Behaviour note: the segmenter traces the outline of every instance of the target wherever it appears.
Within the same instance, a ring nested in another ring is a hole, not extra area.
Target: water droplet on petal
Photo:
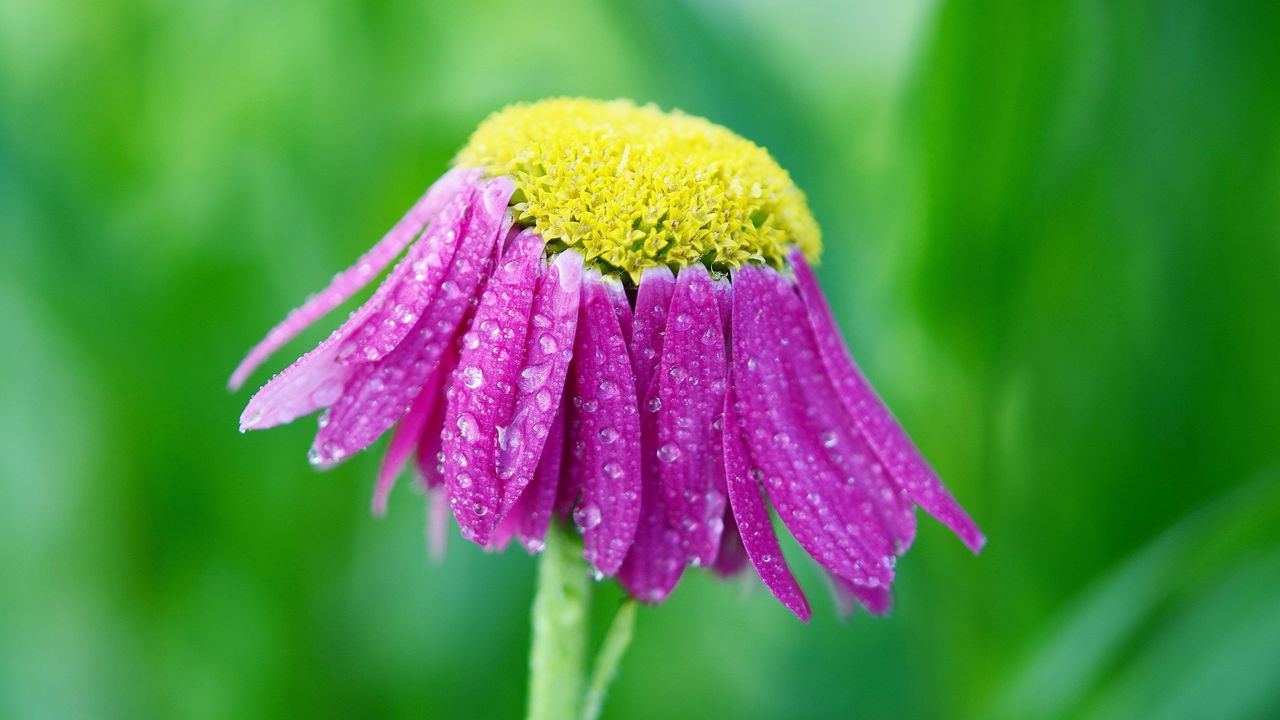
[[[575,509],[573,513],[573,518],[576,525],[582,530],[589,530],[594,528],[600,524],[602,518],[600,509],[594,503],[586,503]]]
[[[473,366],[469,366],[460,370],[460,375],[462,382],[467,388],[474,389],[478,388],[483,384],[484,380],[483,372],[480,368]]]

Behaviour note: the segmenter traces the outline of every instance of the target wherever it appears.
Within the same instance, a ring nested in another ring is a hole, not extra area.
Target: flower
[[[509,107],[486,119],[446,173],[378,244],[270,332],[234,372],[229,385],[235,390],[274,351],[360,289],[404,253],[371,297],[322,343],[268,382],[250,401],[241,418],[241,431],[271,427],[322,409],[310,461],[327,467],[365,448],[395,426],[377,481],[373,508],[380,514],[401,466],[415,453],[420,479],[434,498],[445,498],[464,538],[488,548],[504,548],[513,537],[535,554],[555,517],[573,522],[597,577],[616,576],[630,594],[646,603],[665,600],[688,566],[706,566],[728,575],[751,563],[773,595],[804,621],[810,606],[782,556],[769,505],[802,548],[830,574],[838,591],[876,613],[887,611],[896,560],[915,538],[915,505],[925,508],[976,553],[985,541],[869,385],[846,348],[809,264],[820,254],[820,235],[802,194],[765,150],[704,119],[626,103],[560,99]]]

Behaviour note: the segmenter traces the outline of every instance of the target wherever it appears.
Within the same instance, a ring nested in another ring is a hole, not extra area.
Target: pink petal
[[[473,185],[479,174],[476,170],[454,169],[442,176],[389,232],[352,267],[336,275],[329,286],[320,293],[311,297],[300,307],[290,312],[285,320],[272,329],[262,341],[252,349],[232,374],[228,384],[232,391],[238,390],[252,372],[284,344],[360,290],[398,256],[428,222],[448,203]]]
[[[440,391],[445,372],[438,372],[433,374],[411,405],[410,409],[397,425],[388,446],[379,470],[372,506],[373,513],[378,517],[386,513],[388,497],[403,466],[418,444],[440,398]]]
[[[582,498],[572,515],[583,535],[585,559],[602,575],[615,575],[633,541],[640,512],[640,432],[634,379],[619,312],[620,283],[591,269],[584,278],[581,310],[574,351],[571,397],[575,422],[571,426],[570,444],[581,449],[581,457],[569,456],[582,480]]]
[[[522,544],[531,553],[541,552],[545,544],[544,539],[553,511],[563,458],[565,437],[565,412],[562,406],[556,414],[531,482],[512,507],[510,515],[515,520],[515,531]]]
[[[498,448],[506,442],[505,432],[510,419],[529,327],[544,242],[532,232],[521,233],[502,260],[480,299],[474,322],[463,338],[463,349],[450,393],[442,437],[446,476],[452,508],[464,537],[483,545],[488,544],[499,513],[501,490],[497,469]]]
[[[723,489],[716,485],[717,467],[723,464],[715,427],[723,411],[727,372],[725,341],[714,287],[708,271],[699,264],[681,270],[667,320],[662,347],[661,361],[649,389],[645,412],[656,413],[657,474],[669,523],[678,536],[685,557],[699,565],[710,565],[716,559],[723,525],[725,498]]]
[[[355,348],[353,334],[365,327],[368,320],[375,317],[384,317],[394,309],[393,292],[418,273],[413,268],[418,262],[428,244],[418,243],[387,277],[370,298],[324,341],[273,378],[251,398],[241,417],[241,431],[267,428],[288,422],[334,403],[343,391],[343,387],[354,372],[346,361]],[[455,196],[432,225],[437,229],[448,227],[454,233],[461,227],[463,211],[473,202],[475,191],[469,188]]]
[[[744,568],[748,559],[731,507],[726,507],[723,520],[724,528],[718,553],[712,567],[716,573],[725,578],[736,574]]]
[[[659,474],[657,454],[659,417],[649,403],[654,377],[661,361],[670,305],[676,290],[676,279],[668,268],[659,267],[645,270],[638,287],[631,348],[641,409],[640,413],[642,490],[640,519],[635,541],[621,569],[619,581],[632,596],[646,602],[660,602],[668,596],[680,579],[685,565],[685,556],[678,534],[670,524]]]
[[[743,435],[745,431],[735,412],[736,399],[728,395],[724,411],[724,459],[729,500],[744,550],[765,585],[777,599],[803,621],[807,622],[811,614],[809,604],[784,559],[772,526],[772,521],[763,499],[757,478],[759,471],[752,466]]]
[[[833,488],[846,522],[856,523],[854,531],[877,562],[893,567],[896,552],[904,550],[914,534],[914,513],[912,505],[890,481],[888,475],[848,415],[834,388],[806,319],[803,305],[790,283],[777,274],[773,274],[779,300],[773,308],[779,344],[786,349],[781,358],[788,377],[799,397],[804,399],[804,412],[809,434],[820,441],[815,460],[823,464],[836,478]]]
[[[575,249],[561,252],[552,265],[541,274],[533,300],[531,321],[518,377],[514,407],[506,424],[506,445],[499,448],[497,459],[498,475],[503,484],[501,514],[505,515],[524,491],[538,465],[552,422],[560,406],[573,349],[579,312],[583,265],[581,256]]]
[[[631,357],[637,384],[638,400],[643,403],[648,399],[649,387],[661,358],[668,311],[677,286],[675,275],[666,266],[644,269],[638,286],[633,323],[633,330],[630,336],[632,351]]]
[[[888,614],[892,608],[892,592],[887,586],[870,587],[858,585],[835,575],[830,575],[839,605],[840,614],[846,617],[852,613],[854,601],[860,604],[872,615],[880,616]]]
[[[310,456],[315,464],[329,465],[368,446],[400,418],[432,374],[440,371],[440,359],[453,338],[492,260],[492,253],[513,186],[509,180],[498,178],[487,183],[480,196],[480,201],[472,205],[447,274],[431,304],[410,335],[392,352],[379,360],[354,366],[337,402],[332,406],[329,421],[317,435]]]
[[[427,488],[427,496],[424,532],[428,555],[437,561],[444,557],[447,545],[449,522],[449,512],[445,489],[441,484]]]
[[[418,243],[411,248],[405,259],[378,289],[381,305],[350,332],[338,352],[339,361],[349,364],[375,362],[394,350],[411,332],[430,307],[437,294],[450,291],[447,276],[459,244],[458,236],[467,221],[467,215],[475,199],[475,195],[462,195],[444,207]]]
[[[848,508],[837,485],[845,480],[823,454],[819,435],[825,428],[816,427],[806,415],[813,398],[802,395],[784,358],[795,349],[784,347],[789,340],[787,324],[794,321],[789,302],[800,303],[785,279],[769,268],[746,266],[734,271],[734,302],[732,323],[734,395],[742,403],[741,416],[749,430],[747,441],[752,459],[763,472],[765,490],[786,526],[810,555],[833,572],[854,581],[871,586],[892,582],[892,565],[883,563],[875,537],[868,537],[867,529],[875,529],[875,518],[870,508]]]
[[[431,413],[423,428],[415,453],[415,460],[422,487],[426,489],[441,488],[444,484],[444,470],[441,438],[447,404],[445,389],[452,386],[454,376],[456,372],[458,352],[456,348],[451,346],[445,353],[438,376],[440,385]]]
[[[894,479],[903,486],[914,501],[958,535],[973,552],[978,552],[986,542],[976,525],[950,494],[882,400],[878,397],[858,367],[844,342],[814,274],[801,253],[793,249],[788,258],[796,274],[796,281],[825,363],[841,400],[860,430]]]
[[[452,246],[441,249],[429,242],[418,242],[388,276],[369,299],[319,345],[274,377],[251,398],[241,417],[241,431],[269,428],[292,421],[333,403],[342,394],[344,385],[352,375],[351,356],[356,347],[355,334],[371,331],[370,319],[386,320],[396,307],[396,296],[403,286],[419,276],[424,254],[452,257]],[[474,201],[477,190],[468,186],[449,199],[448,205],[436,215],[431,233],[436,236],[443,232],[456,233],[462,226],[462,214]]]

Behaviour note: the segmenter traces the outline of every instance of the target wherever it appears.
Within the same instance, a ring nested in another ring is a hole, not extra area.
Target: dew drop
[[[523,392],[534,392],[545,384],[549,376],[551,369],[551,363],[542,363],[527,367],[521,371],[520,388]]]
[[[475,389],[483,385],[484,379],[483,372],[480,368],[473,366],[469,366],[461,370],[460,374],[463,384],[470,389]]]
[[[601,511],[594,503],[586,503],[575,509],[573,513],[573,518],[576,525],[582,530],[589,530],[598,526],[601,522]]]
[[[681,452],[678,446],[673,443],[666,443],[659,448],[657,452],[657,457],[664,462],[673,462],[679,459]]]
[[[472,443],[479,438],[479,427],[475,417],[469,413],[461,413],[456,420],[456,425],[463,438]]]

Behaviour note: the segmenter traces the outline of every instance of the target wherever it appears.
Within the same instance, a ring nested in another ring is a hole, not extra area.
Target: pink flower
[[[375,293],[331,336],[270,381],[251,399],[241,418],[241,430],[268,428],[322,410],[310,462],[326,467],[362,450],[394,427],[374,493],[375,513],[383,511],[401,465],[416,453],[418,476],[432,495],[446,498],[463,537],[485,547],[504,548],[514,537],[532,553],[540,551],[550,522],[571,521],[582,535],[584,559],[641,601],[660,602],[690,565],[736,573],[749,560],[771,593],[803,620],[811,609],[782,556],[769,505],[798,542],[834,579],[837,589],[881,614],[888,610],[896,560],[914,539],[918,504],[978,552],[985,540],[854,364],[800,245],[818,243],[801,196],[762,150],[698,119],[625,104],[554,101],[515,107],[493,116],[458,161],[378,244],[323,291],[292,312],[246,358],[230,379],[234,390],[277,349],[383,272],[402,253]],[[531,147],[553,159],[566,159],[530,134],[553,133],[551,140],[584,150],[559,166],[549,159],[530,161]],[[725,161],[690,168],[700,153],[723,153]],[[673,172],[686,172],[691,181],[672,182]]]

